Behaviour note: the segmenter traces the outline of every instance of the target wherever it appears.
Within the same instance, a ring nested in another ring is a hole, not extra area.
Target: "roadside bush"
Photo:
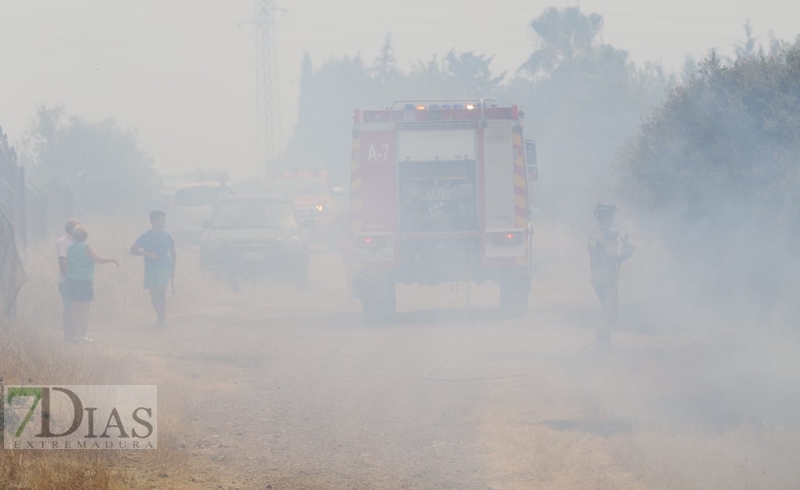
[[[773,313],[780,312],[787,318],[798,316],[792,300],[798,289],[795,271],[800,270],[796,250],[800,236],[800,100],[800,46],[784,48],[771,55],[762,54],[740,58],[731,66],[724,66],[714,52],[687,82],[671,90],[667,99],[643,125],[624,151],[621,169],[623,186],[628,198],[636,205],[642,222],[669,244],[679,264],[684,264],[694,282],[702,285],[704,299],[723,302],[737,314],[749,306],[761,321],[768,321]]]

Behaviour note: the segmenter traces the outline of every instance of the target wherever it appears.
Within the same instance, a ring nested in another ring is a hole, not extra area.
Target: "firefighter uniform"
[[[627,237],[620,238],[619,233],[614,226],[614,215],[616,208],[612,203],[599,203],[595,210],[595,215],[598,220],[598,226],[588,234],[588,245],[590,261],[592,285],[602,306],[603,318],[598,331],[597,341],[599,346],[605,346],[610,342],[612,329],[618,319],[618,284],[620,264],[631,256],[635,248],[627,242]]]

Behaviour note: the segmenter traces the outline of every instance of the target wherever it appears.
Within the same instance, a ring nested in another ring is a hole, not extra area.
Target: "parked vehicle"
[[[227,182],[211,181],[205,182],[193,182],[184,184],[177,187],[173,194],[171,203],[167,211],[168,217],[167,223],[168,231],[174,236],[177,241],[195,244],[199,243],[203,234],[202,225],[203,221],[210,217],[212,209],[219,199],[234,192],[232,188]]]
[[[335,197],[343,193],[343,189],[332,186],[329,175],[325,170],[303,169],[289,169],[284,171],[268,173],[262,181],[260,192],[272,194],[282,194],[287,196],[295,203],[300,219],[312,219],[316,222],[314,228],[309,231],[309,238],[313,243],[329,245],[335,244],[334,227],[339,211]]]
[[[309,273],[309,244],[306,230],[314,224],[312,220],[301,221],[291,200],[284,197],[259,194],[234,194],[223,198],[215,205],[210,218],[203,223],[204,234],[201,244],[201,262],[204,267],[222,274],[234,282],[240,278],[259,275],[276,275],[304,285]]]

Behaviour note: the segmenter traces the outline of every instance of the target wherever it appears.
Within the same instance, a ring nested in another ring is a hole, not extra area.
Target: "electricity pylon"
[[[277,49],[275,30],[275,18],[276,8],[273,0],[255,0],[256,50],[257,100],[256,104],[257,116],[257,148],[258,170],[262,175],[267,171],[270,161],[280,153],[282,140],[279,87],[279,79]]]

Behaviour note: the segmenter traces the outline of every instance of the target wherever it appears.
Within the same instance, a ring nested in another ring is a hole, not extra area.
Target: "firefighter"
[[[620,265],[632,255],[635,250],[634,246],[628,242],[628,236],[619,237],[619,233],[616,228],[615,219],[616,206],[608,202],[601,202],[596,205],[594,214],[598,222],[597,227],[589,233],[588,243],[591,271],[592,285],[601,303],[603,315],[602,321],[598,330],[597,343],[599,348],[604,348],[609,346],[611,339],[611,331],[615,324],[618,316],[618,284]]]

